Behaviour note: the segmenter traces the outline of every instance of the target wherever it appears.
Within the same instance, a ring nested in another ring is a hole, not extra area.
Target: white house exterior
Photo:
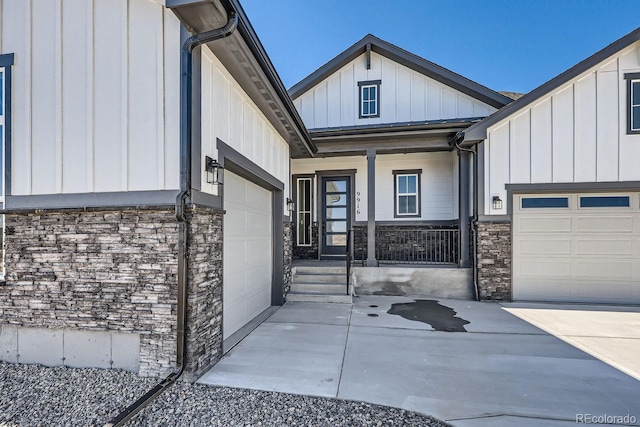
[[[289,160],[292,154],[310,157],[315,149],[286,91],[237,1],[131,0],[60,1],[38,0],[8,0],[0,2],[0,72],[2,76],[3,191],[5,230],[4,283],[0,285],[0,360],[22,363],[123,368],[149,375],[162,375],[183,367],[192,379],[220,359],[224,345],[247,333],[246,325],[273,306],[282,304],[290,276],[289,223],[285,214],[289,188]],[[215,160],[225,171],[224,184],[211,184]]]
[[[482,298],[618,303],[640,303],[640,170],[637,164],[640,156],[640,35],[639,28],[486,119],[465,131],[463,146],[479,143],[479,230],[479,283]]]
[[[371,35],[367,35],[289,90],[318,152],[314,158],[299,159],[294,155],[291,165],[293,194],[296,205],[294,232],[294,259],[333,259],[345,257],[349,229],[353,236],[353,253],[358,265],[390,267],[390,264],[438,264],[467,268],[471,267],[469,228],[471,195],[470,152],[457,150],[453,144],[456,134],[506,105],[511,99]],[[380,268],[374,281],[382,282],[389,272]],[[463,278],[469,291],[472,289],[470,275]],[[394,279],[397,287],[405,279]]]

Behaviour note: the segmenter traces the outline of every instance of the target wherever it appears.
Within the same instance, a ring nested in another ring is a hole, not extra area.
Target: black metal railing
[[[413,264],[436,265],[457,264],[459,256],[459,230],[451,228],[441,229],[406,228],[398,229],[380,229],[376,229],[376,258],[380,264]],[[353,229],[353,263],[363,265],[367,255],[367,246],[366,229]]]
[[[347,234],[346,247],[346,285],[347,289],[346,290],[346,294],[349,295],[350,278],[350,274],[352,259],[352,239],[353,235],[352,234],[352,230],[348,230]]]

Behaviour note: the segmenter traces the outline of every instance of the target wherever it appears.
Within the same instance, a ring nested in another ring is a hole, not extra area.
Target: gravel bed
[[[233,388],[178,383],[171,387],[153,403],[128,423],[133,426],[337,426],[448,426],[448,424],[427,416],[399,409],[357,402]],[[0,426],[102,426],[126,406],[134,401],[157,383],[157,379],[140,377],[135,374],[117,370],[50,368],[34,365],[15,365],[0,362]]]

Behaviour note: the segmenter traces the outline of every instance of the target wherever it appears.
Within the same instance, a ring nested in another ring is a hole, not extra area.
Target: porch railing
[[[443,229],[432,229],[405,228],[401,229],[376,229],[376,258],[380,264],[411,264],[436,265],[457,264],[459,256],[459,230],[451,228]],[[366,229],[353,229],[353,255],[354,263],[364,265],[367,255],[367,246]]]

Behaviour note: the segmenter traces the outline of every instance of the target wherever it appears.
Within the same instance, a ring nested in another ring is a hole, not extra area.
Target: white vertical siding
[[[207,47],[202,46],[202,127],[201,152],[203,165],[205,155],[217,159],[217,147],[216,142],[218,138],[282,182],[285,187],[285,194],[289,195],[289,160],[290,156],[288,144],[218,59]],[[212,185],[206,183],[206,176],[201,177],[201,190],[215,195],[217,189]]]
[[[305,124],[309,129],[387,123],[457,118],[484,117],[496,111],[494,108],[445,85],[386,58],[372,51],[371,56],[371,68],[367,70],[365,54],[363,54],[297,98],[295,104]],[[359,100],[358,81],[381,80],[380,95],[380,117],[359,119]]]
[[[17,195],[175,189],[179,186],[178,160],[179,140],[179,20],[155,0],[3,0],[1,4],[2,52],[15,54],[12,91],[13,105],[13,123],[12,194]]]
[[[627,135],[627,89],[623,74],[640,72],[640,41],[590,69],[543,97],[490,127],[484,151],[485,183],[485,214],[506,214],[506,202],[501,211],[493,211],[491,204],[491,195],[499,195],[506,201],[505,183],[550,183],[640,181],[640,169],[636,166],[640,155],[640,135]]]

